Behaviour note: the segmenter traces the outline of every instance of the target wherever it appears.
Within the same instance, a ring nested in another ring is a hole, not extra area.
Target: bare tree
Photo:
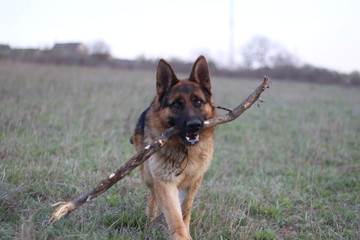
[[[269,57],[271,67],[275,68],[278,67],[295,66],[297,65],[297,61],[296,57],[285,49],[278,49],[273,55]]]
[[[109,45],[105,42],[101,40],[97,40],[89,44],[88,49],[89,49],[89,53],[93,55],[110,55],[110,49]]]
[[[250,68],[267,67],[269,63],[268,60],[270,51],[271,51],[273,45],[269,39],[263,36],[255,36],[243,47],[242,52],[242,54],[245,67]]]
[[[295,55],[289,52],[286,48],[279,44],[274,42],[263,36],[254,36],[242,49],[243,64],[245,68],[252,69],[256,68],[273,67],[271,68],[278,67],[294,66],[298,65],[298,61]]]

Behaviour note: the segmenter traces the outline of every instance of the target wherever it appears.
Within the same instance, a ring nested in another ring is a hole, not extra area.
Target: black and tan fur
[[[192,239],[189,232],[190,214],[194,198],[200,186],[205,172],[208,168],[213,154],[214,138],[214,128],[203,129],[205,121],[216,115],[212,94],[208,66],[205,58],[201,55],[194,64],[189,79],[179,80],[170,65],[165,60],[160,60],[157,67],[156,82],[156,95],[149,107],[141,114],[132,138],[138,152],[156,139],[168,128],[175,126],[180,129],[180,133],[169,140],[165,146],[141,165],[141,176],[149,190],[147,213],[154,217],[158,216],[158,205],[164,214],[169,228],[172,239]],[[180,191],[183,195],[183,199],[178,198]]]

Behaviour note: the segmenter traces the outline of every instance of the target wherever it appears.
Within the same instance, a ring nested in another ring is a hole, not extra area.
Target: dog
[[[189,79],[178,79],[169,63],[162,59],[158,63],[156,77],[156,95],[148,108],[143,111],[136,125],[132,138],[136,151],[141,151],[146,146],[159,138],[164,131],[173,126],[179,129],[180,133],[173,137],[157,152],[141,165],[141,176],[143,181],[149,189],[148,198],[147,214],[154,218],[158,215],[158,206],[165,217],[172,240],[192,239],[189,230],[191,210],[195,196],[201,184],[204,174],[208,168],[212,159],[214,144],[214,127],[204,128],[205,121],[216,116],[216,108],[213,101],[208,64],[204,56],[199,56],[194,64]]]

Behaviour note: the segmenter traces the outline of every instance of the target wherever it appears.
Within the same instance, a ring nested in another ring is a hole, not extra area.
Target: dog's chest
[[[212,153],[208,154],[201,151],[200,146],[188,148],[187,153],[182,149],[176,148],[168,148],[164,147],[160,152],[153,155],[150,160],[150,166],[153,177],[161,181],[176,183],[176,185],[185,187],[193,181],[204,174],[208,167],[210,163]]]

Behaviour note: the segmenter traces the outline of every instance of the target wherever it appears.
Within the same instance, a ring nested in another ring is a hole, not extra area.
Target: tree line
[[[274,43],[266,37],[260,36],[254,36],[241,50],[241,54],[242,61],[238,66],[230,68],[220,67],[215,61],[208,59],[212,74],[219,76],[224,76],[238,78],[258,78],[265,75],[277,80],[302,81],[318,83],[331,83],[347,85],[360,85],[360,74],[357,70],[351,73],[343,73],[328,69],[318,67],[308,64],[301,64],[298,58],[280,45]],[[66,48],[58,50],[55,46],[51,49],[12,49],[7,45],[0,45],[0,60],[23,61],[32,62],[74,65],[97,66],[125,69],[130,69],[151,70],[155,69],[157,63],[157,59],[149,59],[142,56],[134,60],[122,59],[117,59],[112,57],[109,45],[103,41],[99,40],[85,46],[85,51],[66,50]],[[193,64],[179,59],[170,59],[170,62],[177,72],[188,72]],[[80,45],[83,43],[69,43],[64,45]]]

